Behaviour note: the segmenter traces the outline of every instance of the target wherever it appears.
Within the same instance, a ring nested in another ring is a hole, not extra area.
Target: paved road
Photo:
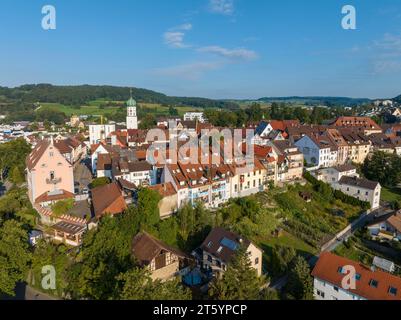
[[[40,292],[35,289],[30,287],[23,283],[18,283],[15,291],[17,296],[13,297],[9,297],[9,296],[4,297],[0,297],[0,300],[58,300],[58,299],[49,295]]]

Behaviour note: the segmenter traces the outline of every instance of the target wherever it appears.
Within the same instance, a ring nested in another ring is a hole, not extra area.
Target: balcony
[[[55,185],[61,183],[62,179],[60,178],[55,178],[51,179],[46,179],[46,183],[49,184]]]

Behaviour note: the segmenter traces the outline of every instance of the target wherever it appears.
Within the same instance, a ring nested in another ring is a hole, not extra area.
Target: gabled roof
[[[356,167],[351,164],[345,164],[343,165],[339,165],[333,168],[336,170],[341,173],[344,172],[353,171],[351,170],[356,170]]]
[[[98,187],[92,190],[92,200],[94,211],[96,217],[100,217],[106,214],[110,214],[114,215],[123,212],[127,207],[121,191],[117,183],[112,183],[107,185]]]
[[[65,190],[57,190],[59,191],[50,192],[46,192],[41,195],[35,199],[35,203],[40,204],[40,203],[56,201],[69,199],[73,199],[75,197],[74,194]]]
[[[398,212],[398,213],[388,218],[387,222],[396,230],[397,230],[397,232],[401,233],[401,212]]]
[[[184,258],[188,257],[184,253],[179,250],[167,245],[158,239],[145,232],[141,232],[136,235],[133,239],[132,244],[132,253],[141,267],[142,266],[146,266],[150,264],[153,259],[166,252],[169,252],[174,254],[180,258]]]
[[[169,183],[160,184],[149,187],[152,190],[156,191],[163,197],[167,197],[172,196],[177,194],[177,193],[172,183],[171,182],[167,182]]]
[[[375,190],[376,188],[379,184],[379,182],[369,180],[361,178],[355,177],[343,176],[339,181],[340,184],[353,186],[355,187],[359,187],[365,189],[371,190]]]
[[[26,167],[30,170],[32,170],[36,165],[39,161],[49,146],[51,141],[47,140],[41,140],[43,141],[38,142],[30,154],[27,156],[26,161]]]
[[[328,252],[321,253],[321,255],[312,273],[312,276],[319,279],[341,288],[345,274],[341,273],[341,268],[349,265],[354,267],[359,276],[359,280],[356,280],[356,289],[349,289],[348,291],[356,295],[369,300],[401,300],[401,278],[395,276],[389,273],[382,271],[373,271],[368,267],[356,262],[333,254]],[[396,289],[396,295],[390,293],[390,288]],[[372,286],[372,280],[377,282],[377,286]]]
[[[218,227],[213,229],[209,234],[200,247],[204,251],[218,258],[224,262],[228,263],[233,257],[240,246],[243,245],[248,248],[251,242],[249,240],[223,228]]]

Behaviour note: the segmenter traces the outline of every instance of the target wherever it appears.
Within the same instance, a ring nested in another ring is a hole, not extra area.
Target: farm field
[[[46,108],[59,111],[64,113],[68,116],[75,115],[101,115],[112,114],[116,112],[120,109],[120,106],[124,106],[126,102],[120,101],[114,101],[96,100],[90,102],[86,105],[78,107],[69,106],[58,103],[40,103],[41,107],[37,109],[37,111],[41,109]],[[169,107],[160,104],[144,103],[138,103],[139,112],[146,113],[150,113],[154,114],[158,116],[169,115]],[[191,112],[202,111],[202,109],[192,107],[188,106],[176,106],[175,109],[177,109],[179,116],[183,116],[183,114],[187,112]],[[110,106],[106,105],[110,102]],[[105,104],[106,106],[100,107]]]

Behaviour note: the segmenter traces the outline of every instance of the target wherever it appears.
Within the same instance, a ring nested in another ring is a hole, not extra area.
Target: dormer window
[[[388,292],[390,295],[395,296],[396,296],[398,291],[397,288],[390,286]]]
[[[370,287],[377,288],[378,286],[378,281],[374,279],[371,279],[369,283]]]

